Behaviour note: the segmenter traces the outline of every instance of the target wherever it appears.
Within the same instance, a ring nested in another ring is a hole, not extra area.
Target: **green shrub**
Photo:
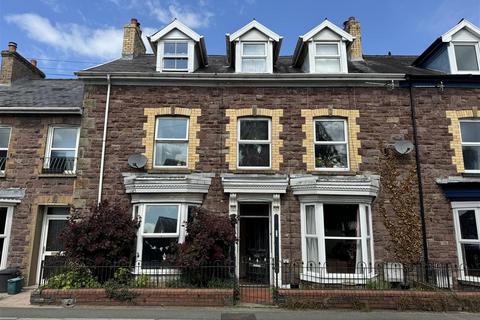
[[[230,288],[234,288],[235,282],[235,280],[234,279],[230,279],[212,278],[207,284],[207,288],[215,288],[219,289]]]
[[[373,280],[368,280],[366,283],[366,287],[367,289],[378,290],[382,290],[391,289],[391,285],[389,282],[381,280],[371,279]]]
[[[149,286],[150,279],[149,278],[147,275],[142,274],[135,277],[133,284],[133,287],[138,288],[145,288]]]
[[[97,281],[87,270],[81,269],[72,270],[61,273],[49,278],[47,282],[44,286],[44,288],[57,289],[66,289],[89,288],[98,288],[102,286]]]

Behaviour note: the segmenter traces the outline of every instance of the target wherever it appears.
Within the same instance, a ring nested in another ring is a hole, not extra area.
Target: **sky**
[[[225,34],[234,32],[254,18],[284,38],[281,50],[282,55],[292,55],[298,37],[318,25],[326,18],[341,27],[348,17],[353,16],[361,23],[363,54],[394,54],[417,55],[427,48],[433,41],[454,26],[463,17],[480,27],[480,0],[337,0],[333,1],[317,0],[166,0],[0,0],[0,49],[6,49],[9,41],[18,43],[18,52],[28,59],[37,59],[39,67],[46,73],[48,78],[64,78],[73,77],[73,72],[106,62],[120,57],[124,25],[133,17],[137,18],[145,36],[152,34],[176,18],[204,36],[208,54],[225,54]]]

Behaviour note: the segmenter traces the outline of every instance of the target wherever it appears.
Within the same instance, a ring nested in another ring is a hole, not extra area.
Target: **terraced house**
[[[282,275],[282,269],[301,261],[308,266],[300,270],[300,279],[320,283],[333,283],[375,276],[370,266],[378,262],[399,262],[394,249],[400,242],[387,218],[402,210],[414,213],[413,228],[400,234],[418,235],[419,261],[449,263],[465,266],[459,277],[480,281],[480,241],[477,230],[480,223],[480,46],[480,28],[463,19],[418,56],[363,55],[360,23],[351,16],[341,28],[327,20],[300,36],[292,56],[279,56],[283,37],[255,20],[225,36],[226,55],[208,55],[204,38],[176,19],[148,38],[153,54],[147,54],[137,19],[125,25],[122,58],[76,73],[78,80],[44,80],[41,72],[11,49],[2,53],[2,85],[0,89],[0,151],[3,158],[1,186],[3,230],[2,266],[20,266],[32,284],[39,280],[37,265],[62,248],[56,237],[68,214],[67,207],[86,208],[104,199],[115,199],[142,219],[136,243],[136,262],[140,267],[162,265],[170,243],[184,241],[185,223],[193,207],[201,206],[213,212],[237,217],[236,274],[241,282],[252,279],[252,272],[263,275],[259,281],[289,287],[294,285],[292,278]],[[31,80],[15,80],[9,62],[20,63]],[[394,163],[394,172],[385,169],[384,161]],[[403,181],[397,189],[387,182]],[[399,207],[394,199],[405,199]]]

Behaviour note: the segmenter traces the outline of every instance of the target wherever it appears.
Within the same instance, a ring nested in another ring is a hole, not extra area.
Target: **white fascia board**
[[[257,21],[256,20],[252,20],[252,21],[240,29],[229,36],[229,38],[230,42],[234,41],[252,29],[257,29],[271,39],[276,42],[279,42],[282,37],[277,34],[263,25]]]
[[[299,38],[303,39],[301,40],[304,42],[308,41],[321,31],[326,28],[328,28],[339,35],[343,40],[347,41],[352,42],[354,38],[348,33],[334,24],[328,20],[324,20],[321,24],[311,30]]]
[[[442,36],[442,42],[449,42],[451,41],[454,34],[455,34],[462,29],[465,28],[469,31],[475,35],[480,38],[480,28],[475,25],[464,18],[462,21],[461,21],[455,26],[444,34]]]
[[[199,42],[202,37],[194,31],[179,21],[179,20],[175,19],[175,20],[165,27],[149,37],[151,43],[152,42],[156,42],[170,32],[175,29],[177,29],[182,32],[194,41]]]

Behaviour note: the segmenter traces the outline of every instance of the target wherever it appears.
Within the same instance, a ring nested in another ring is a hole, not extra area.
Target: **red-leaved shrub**
[[[103,201],[97,206],[91,208],[91,213],[87,215],[78,213],[78,211],[73,213],[60,237],[64,244],[65,255],[68,261],[88,266],[123,265],[127,265],[132,257],[139,222],[130,215],[128,208],[121,207],[117,204],[112,204],[107,201]]]

